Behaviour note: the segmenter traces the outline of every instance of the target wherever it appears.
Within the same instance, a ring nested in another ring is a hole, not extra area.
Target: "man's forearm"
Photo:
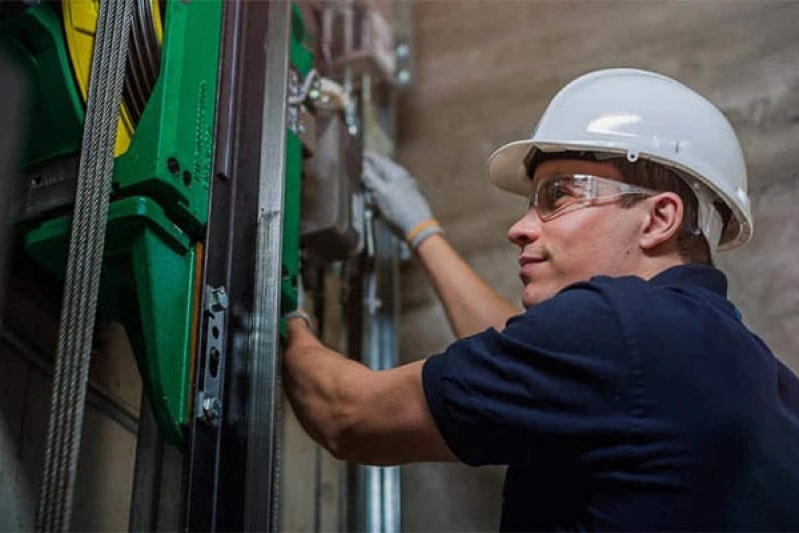
[[[452,461],[456,459],[440,435],[429,411],[422,387],[422,360],[389,370],[374,371],[323,346],[310,332],[303,320],[288,320],[289,339],[284,352],[284,386],[299,421],[311,436],[338,458],[369,464],[390,465],[418,461]]]
[[[369,369],[324,346],[310,331],[303,320],[289,320],[288,325],[290,342],[286,345],[283,363],[284,381],[286,392],[300,422],[313,439],[337,456],[339,451],[342,428],[349,426],[347,406],[354,403],[348,395],[357,394],[357,383],[363,383],[368,379]]]
[[[519,313],[519,309],[502,297],[482,280],[441,235],[432,235],[419,245],[416,251],[443,305],[452,328],[458,338],[471,335],[492,327],[502,330],[507,319]]]

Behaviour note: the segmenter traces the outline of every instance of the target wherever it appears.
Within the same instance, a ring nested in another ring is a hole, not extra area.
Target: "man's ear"
[[[644,224],[639,243],[644,250],[652,250],[661,244],[667,241],[677,234],[682,222],[684,213],[682,200],[676,193],[668,192],[662,192],[648,199],[645,203],[648,207],[648,215]]]

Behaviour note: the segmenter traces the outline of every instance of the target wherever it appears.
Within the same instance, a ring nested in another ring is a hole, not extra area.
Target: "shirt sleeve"
[[[611,301],[600,285],[588,282],[572,285],[552,298],[509,320],[503,332],[492,329],[454,343],[444,353],[430,357],[423,368],[423,387],[432,415],[445,441],[461,461],[474,466],[488,464],[529,465],[587,451],[604,440],[613,439],[627,427],[629,365],[626,344],[620,323]]]

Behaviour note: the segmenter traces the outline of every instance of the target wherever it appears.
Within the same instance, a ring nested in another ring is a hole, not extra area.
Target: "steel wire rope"
[[[71,232],[54,374],[43,481],[37,516],[37,529],[45,531],[65,531],[70,529],[76,473],[85,405],[85,399],[106,226],[114,148],[121,101],[133,0],[101,1],[92,67],[78,178],[78,188]]]
[[[129,116],[134,126],[139,122],[156,83],[160,65],[160,45],[155,28],[155,19],[152,8],[152,0],[136,0],[135,15],[131,20],[130,41],[127,59],[127,74],[125,78],[124,101]]]
[[[92,241],[92,236],[89,230],[91,221],[79,214],[86,212],[86,205],[92,206],[97,200],[95,180],[98,172],[96,155],[101,153],[103,139],[98,135],[88,136],[84,133],[83,151],[90,154],[88,158],[82,158],[79,174],[83,176],[80,189],[87,194],[77,194],[73,219],[73,240],[76,244],[75,260],[67,263],[67,279],[73,279],[73,283],[65,284],[65,301],[63,305],[67,310],[69,319],[61,322],[66,326],[59,336],[64,335],[65,345],[65,369],[59,374],[66,384],[59,383],[59,389],[65,391],[54,413],[64,413],[56,417],[61,429],[54,444],[58,453],[56,461],[51,467],[55,469],[55,493],[60,496],[53,505],[52,514],[58,517],[65,517],[69,487],[71,443],[74,439],[75,405],[79,397],[79,377],[77,369],[85,344],[80,330],[73,334],[75,327],[85,323],[87,310],[82,293],[74,294],[73,287],[83,288],[93,279],[92,274],[85,266],[85,257]],[[109,22],[98,21],[95,45],[96,64],[92,64],[92,77],[90,83],[99,84],[100,80],[92,81],[95,72],[106,72],[107,60],[112,52],[115,19],[113,11]],[[98,115],[87,111],[87,119],[83,132],[93,132],[97,130]],[[108,91],[100,91],[94,95],[97,109],[105,109],[109,100]],[[59,519],[69,524],[68,517]],[[62,525],[54,524],[54,528],[61,529]]]

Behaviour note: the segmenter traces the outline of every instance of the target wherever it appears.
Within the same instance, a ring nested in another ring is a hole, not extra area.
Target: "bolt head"
[[[221,418],[221,402],[218,398],[214,397],[205,398],[202,405],[204,414],[208,420],[215,420]]]
[[[410,52],[410,48],[408,44],[404,42],[401,43],[396,46],[396,56],[399,58],[405,58],[409,56]]]

